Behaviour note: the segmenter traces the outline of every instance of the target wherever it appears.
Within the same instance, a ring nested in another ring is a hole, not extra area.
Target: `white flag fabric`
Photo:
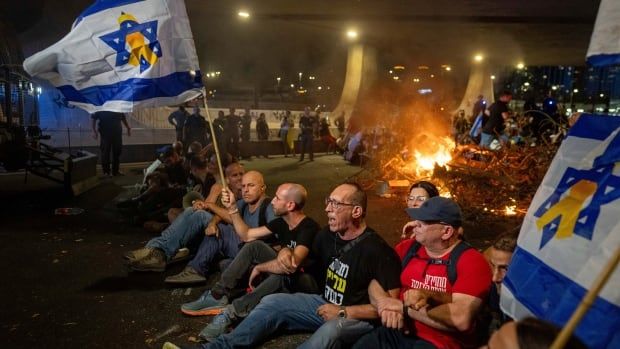
[[[24,69],[33,77],[48,80],[62,93],[68,102],[91,113],[104,110],[122,112],[130,112],[139,107],[153,107],[179,104],[199,96],[202,88],[202,81],[188,17],[183,0],[98,0],[77,18],[70,33],[54,45],[24,60]]]
[[[530,315],[547,320],[561,326],[566,323],[587,291],[620,244],[620,117],[583,114],[564,140],[534,197],[523,222],[516,249],[503,285],[501,295],[501,309],[513,318],[519,319]],[[620,270],[615,270],[596,300],[577,328],[575,334],[593,349],[620,348]]]
[[[595,24],[587,54],[587,63],[594,66],[604,66],[620,64],[620,0],[601,0]]]

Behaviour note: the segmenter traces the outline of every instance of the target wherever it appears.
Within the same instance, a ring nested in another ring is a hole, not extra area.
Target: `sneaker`
[[[220,314],[228,303],[228,299],[227,296],[222,296],[219,300],[214,298],[211,294],[211,291],[203,293],[198,300],[192,302],[186,303],[181,306],[181,310],[184,314],[192,316],[196,316],[215,315]]]
[[[199,333],[199,337],[207,341],[213,341],[219,336],[228,332],[228,328],[233,322],[230,315],[229,316],[229,311],[226,309],[219,314],[220,315],[215,316],[209,324]]]
[[[172,276],[166,277],[164,281],[171,284],[190,284],[206,282],[206,278],[198,273],[195,269],[190,266],[186,266],[184,270],[178,274]]]
[[[150,254],[147,256],[130,264],[130,268],[135,271],[144,271],[163,272],[166,267],[166,257],[163,251],[159,249],[152,249]]]
[[[124,254],[123,258],[129,262],[134,262],[142,259],[146,257],[150,254],[153,249],[151,248],[145,247],[140,249],[131,251]]]
[[[182,248],[178,250],[177,251],[177,252],[171,259],[167,264],[171,264],[179,262],[186,260],[190,258],[190,250],[187,248]]]

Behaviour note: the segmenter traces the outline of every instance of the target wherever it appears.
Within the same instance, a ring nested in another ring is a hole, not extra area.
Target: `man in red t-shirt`
[[[379,327],[358,341],[353,348],[395,348],[406,347],[418,349],[435,348],[450,349],[476,347],[475,320],[477,312],[481,309],[491,284],[491,274],[486,261],[480,253],[472,248],[463,248],[458,230],[462,225],[461,211],[458,205],[450,199],[434,196],[418,208],[407,209],[408,214],[416,223],[414,228],[415,238],[401,242],[395,249],[402,261],[408,260],[401,273],[401,286],[400,299],[393,299],[373,281],[369,288],[371,302],[376,306],[384,326]],[[408,252],[416,244],[417,251],[407,259]],[[450,267],[455,273],[454,282],[450,281]],[[461,254],[455,259],[449,257],[453,254]],[[452,262],[456,263],[455,267],[448,266]]]

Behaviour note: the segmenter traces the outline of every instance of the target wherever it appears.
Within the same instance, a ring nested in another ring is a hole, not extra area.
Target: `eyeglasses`
[[[427,197],[425,196],[407,196],[407,200],[410,201],[414,202],[418,201],[423,202],[427,200]]]
[[[335,200],[328,197],[326,197],[325,200],[325,206],[329,206],[331,204],[333,209],[336,210],[337,210],[342,206],[356,206],[356,204],[340,202]]]

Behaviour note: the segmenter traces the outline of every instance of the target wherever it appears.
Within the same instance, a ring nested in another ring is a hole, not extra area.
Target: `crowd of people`
[[[539,320],[529,319],[514,322],[499,309],[500,289],[516,244],[516,232],[502,232],[487,250],[480,252],[467,243],[461,209],[453,200],[439,196],[439,191],[432,183],[424,181],[413,184],[408,191],[406,211],[411,220],[403,225],[401,241],[392,249],[366,221],[368,206],[366,193],[358,184],[349,182],[336,186],[325,200],[326,226],[322,227],[303,212],[309,191],[300,183],[280,183],[273,198],[267,197],[264,177],[259,171],[248,171],[231,155],[222,156],[225,178],[219,178],[216,155],[211,147],[202,147],[195,141],[186,154],[180,143],[163,149],[160,157],[161,167],[147,175],[145,189],[140,195],[118,204],[129,215],[141,214],[141,220],[157,216],[165,221],[165,228],[143,247],[123,255],[126,266],[135,271],[163,272],[171,263],[188,262],[181,273],[166,278],[164,282],[176,285],[205,283],[209,274],[220,268],[221,273],[217,282],[194,301],[179,305],[179,311],[190,316],[213,316],[198,336],[205,341],[195,345],[200,348],[255,347],[280,331],[309,332],[313,334],[299,347],[306,348],[350,347],[355,348],[470,348],[489,343],[489,347],[520,348],[546,347],[553,338],[546,333],[539,338],[527,336],[528,345],[521,341],[521,332],[555,328]],[[577,339],[567,348],[584,348]],[[163,348],[179,348],[176,344],[166,343]]]
[[[299,161],[304,161],[306,153],[310,161],[314,161],[314,139],[319,139],[326,145],[327,153],[336,153],[339,149],[336,143],[336,139],[332,134],[330,129],[331,125],[328,117],[321,117],[320,110],[313,111],[307,106],[298,117],[298,129],[295,129],[295,118],[290,111],[285,111],[280,117],[281,121],[277,136],[281,143],[284,156],[300,154]],[[227,116],[221,109],[213,123],[214,133],[219,147],[222,152],[231,154],[237,158],[248,158],[252,156],[259,156],[270,157],[266,150],[261,151],[243,152],[239,144],[251,142],[251,128],[252,120],[255,119],[256,141],[267,141],[272,137],[265,113],[261,112],[257,117],[247,107],[241,115],[237,115],[235,108],[230,108]],[[176,130],[176,140],[186,145],[197,142],[206,147],[213,142],[208,122],[205,117],[200,114],[200,107],[194,106],[192,115],[188,113],[183,105],[168,116],[168,121]]]
[[[479,95],[472,108],[471,115],[466,115],[464,110],[454,118],[454,130],[458,143],[473,143],[487,149],[496,150],[507,145],[522,145],[533,146],[539,144],[558,142],[565,134],[569,121],[550,92],[539,106],[532,97],[527,98],[524,103],[520,114],[510,110],[509,105],[513,97],[510,91],[506,90],[501,92],[496,102],[488,105],[483,95]]]

